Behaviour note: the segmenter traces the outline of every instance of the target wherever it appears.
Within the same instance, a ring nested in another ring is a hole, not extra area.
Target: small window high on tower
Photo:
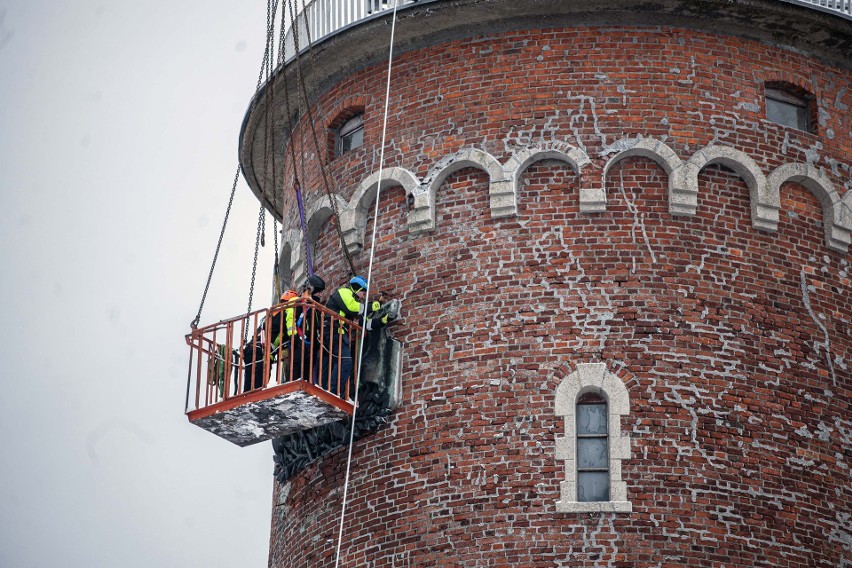
[[[364,127],[363,114],[358,114],[346,121],[338,130],[335,143],[335,155],[339,156],[356,148],[364,144]]]
[[[801,89],[779,84],[767,84],[765,89],[766,107],[766,116],[770,121],[806,132],[813,133],[813,98]]]

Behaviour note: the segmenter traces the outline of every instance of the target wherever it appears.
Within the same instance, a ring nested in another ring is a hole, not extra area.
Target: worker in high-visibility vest
[[[260,324],[257,330],[244,347],[244,376],[243,393],[264,387],[264,375],[266,342],[269,341],[271,374],[270,381],[275,382],[280,378],[281,382],[306,378],[317,350],[315,346],[308,354],[304,354],[305,347],[310,345],[310,339],[304,336],[307,330],[314,334],[317,326],[313,325],[317,314],[310,314],[309,320],[305,317],[311,311],[305,303],[297,300],[311,298],[316,302],[320,301],[319,295],[325,288],[325,283],[322,278],[312,275],[303,283],[300,294],[292,290],[287,290],[281,294],[278,305],[270,309],[271,317]],[[273,368],[272,363],[277,363],[280,367]]]
[[[334,320],[328,319],[324,338],[323,361],[320,380],[320,385],[325,389],[342,397],[346,394],[351,397],[354,389],[347,387],[353,368],[353,355],[351,349],[352,332],[351,327],[347,325],[341,320]],[[368,286],[367,280],[361,276],[354,276],[349,282],[336,289],[327,300],[326,307],[338,314],[343,318],[351,320],[361,319],[365,311],[364,301]]]
[[[352,396],[354,392],[354,385],[349,383],[353,369],[352,336],[353,330],[345,323],[344,319],[358,321],[370,329],[374,326],[374,321],[366,316],[364,303],[368,286],[367,280],[361,276],[354,276],[348,283],[336,289],[326,302],[326,307],[340,315],[342,319],[328,322],[325,335],[320,385],[334,394]]]
[[[376,331],[400,317],[401,303],[395,299],[382,305],[383,293],[381,291],[366,310],[364,305],[368,287],[367,280],[361,276],[355,276],[347,283],[335,290],[326,302],[326,307],[337,313],[342,318],[334,321],[326,319],[324,323],[320,384],[323,388],[341,396],[346,395],[351,398],[354,393],[354,383],[350,381],[353,367],[352,336],[353,332],[350,326],[346,324],[345,320],[359,321],[368,331]]]
[[[299,294],[293,290],[283,292],[279,301],[284,307],[273,308],[270,321],[269,334],[272,339],[270,348],[271,362],[277,363],[279,367],[270,379],[284,382],[306,378],[311,367],[312,355],[310,334],[314,333],[313,319],[317,316],[312,311],[309,303],[300,300],[311,299],[316,302],[320,301],[319,293],[325,290],[325,282],[320,276],[310,275],[300,287]],[[306,347],[309,353],[304,353]]]
[[[322,315],[307,302],[298,302],[286,310],[286,317],[287,333],[290,339],[292,364],[291,380],[310,379],[311,369],[316,365],[316,357],[319,351],[319,329]],[[319,294],[325,290],[326,285],[324,280],[318,276],[312,274],[305,281],[300,289],[300,300],[309,300],[319,303],[320,298]]]
[[[243,350],[244,366],[244,377],[243,392],[260,388],[264,386],[264,374],[266,343],[270,342],[270,362],[287,358],[289,345],[289,334],[286,334],[285,321],[286,309],[274,306],[270,311],[272,315],[268,322],[264,319],[254,334],[246,344]],[[280,295],[279,304],[284,304],[298,298],[298,294],[288,289]]]

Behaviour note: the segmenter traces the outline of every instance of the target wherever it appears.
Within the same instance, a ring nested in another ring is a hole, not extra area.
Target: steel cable
[[[367,278],[367,283],[371,282],[378,223],[379,205],[381,195],[384,160],[389,103],[395,29],[398,0],[395,0],[392,18],[385,100],[379,163],[377,189],[374,206],[373,223]],[[348,493],[355,428],[355,422],[358,405],[358,396],[363,356],[363,349],[366,336],[367,326],[365,321],[362,327],[357,359],[355,391],[353,398],[354,407],[352,415],[343,494],[337,548],[335,562],[335,568],[339,565]],[[365,308],[364,312],[366,316],[370,300],[370,289],[368,285],[364,302]]]

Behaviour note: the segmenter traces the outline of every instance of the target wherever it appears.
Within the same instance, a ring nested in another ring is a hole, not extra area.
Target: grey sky
[[[0,330],[0,427],[4,441],[0,471],[0,567],[84,566],[89,567],[266,566],[272,487],[271,445],[240,449],[189,424],[183,414],[188,352],[183,338],[197,309],[236,167],[237,135],[260,68],[265,30],[265,3],[231,1],[0,1],[0,294],[4,324]],[[201,323],[206,323],[245,311],[258,204],[241,181],[231,224]],[[270,238],[262,252],[255,307],[268,300],[272,252]]]

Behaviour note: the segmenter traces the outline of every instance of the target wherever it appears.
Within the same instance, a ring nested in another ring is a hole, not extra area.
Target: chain
[[[190,324],[191,329],[197,329],[212,280],[213,273],[217,262],[232,207],[239,178],[242,171],[241,166],[238,164],[233,183],[221,230],[205,286],[197,313],[195,317]],[[267,43],[263,58],[255,89],[255,96],[252,100],[249,112],[250,114],[256,107],[257,92],[258,94],[263,80],[264,72],[267,68],[269,59],[272,57],[271,50]],[[271,34],[269,23],[271,20],[271,15],[270,0],[267,9],[267,34]],[[277,11],[278,0],[274,0],[274,5]]]
[[[278,4],[276,0],[270,11],[268,2],[267,19],[267,48],[271,56],[267,58],[266,78],[268,87],[268,93],[266,99],[266,126],[264,140],[264,146],[263,169],[271,183],[272,206],[274,211],[276,202],[275,163],[275,153],[271,148],[274,144],[273,119],[273,113],[275,105],[275,84],[272,79],[274,46],[274,22]],[[264,231],[261,235],[261,246],[265,246],[265,214],[264,216]],[[277,239],[274,232],[273,237],[275,241],[275,250],[277,251]],[[276,264],[277,262],[277,252],[276,253]]]
[[[267,5],[267,18],[266,41],[265,51],[268,55],[265,59],[265,73],[268,90],[266,97],[266,111],[265,115],[266,121],[262,170],[272,181],[272,186],[273,206],[274,208],[275,185],[274,176],[275,170],[274,155],[270,158],[270,143],[273,136],[272,127],[272,114],[274,107],[275,91],[275,87],[274,83],[271,79],[273,67],[274,45],[274,20],[278,5],[278,0],[268,0]],[[269,167],[271,163],[272,171],[270,174]]]
[[[255,284],[258,255],[261,241],[261,235],[265,226],[265,207],[261,204],[258,217],[258,222],[257,233],[254,251],[254,255],[248,304],[247,310],[247,314],[251,313],[253,299],[253,295]]]
[[[204,290],[196,316],[190,325],[193,330],[197,328],[210,286],[213,274],[222,244],[225,231],[232,207],[236,189],[241,171],[241,166],[238,165],[232,186],[229,201],[227,206],[223,223],[214,255]]]
[[[304,225],[302,197],[301,195],[299,177],[297,170],[297,160],[295,152],[295,126],[293,120],[292,108],[290,102],[288,81],[284,80],[284,93],[285,109],[290,137],[290,142],[288,145],[290,149],[292,167],[294,176],[294,187],[299,208],[302,232],[302,245],[305,259],[310,265],[310,254],[307,231]],[[287,0],[285,8],[282,13],[288,9],[292,17],[293,12],[292,0]],[[295,36],[298,31],[298,25],[295,20],[292,25],[294,30],[294,46],[299,44]],[[304,152],[304,137],[301,146]],[[302,173],[304,176],[304,164],[302,164]]]
[[[271,135],[270,122],[270,115],[272,99],[274,95],[272,83],[270,79],[273,54],[273,37],[274,20],[278,4],[278,0],[267,0],[267,30],[265,51],[267,55],[264,59],[266,76],[269,87],[269,92],[267,96],[267,111],[266,116],[267,122],[266,135],[264,141],[264,148],[263,169],[266,170],[269,163],[269,139]],[[258,222],[248,302],[247,315],[251,313],[256,277],[259,248],[265,245],[265,208],[261,202],[258,218]],[[274,186],[274,174],[273,176],[273,188]]]
[[[275,261],[273,266],[274,286],[274,297],[279,297],[283,287],[281,281],[279,264],[280,266],[278,239],[278,233],[277,220],[273,214],[273,227],[274,249],[274,255]]]
[[[273,270],[275,285],[274,295],[277,299],[283,291],[284,285],[280,268],[281,260],[279,256],[279,233],[275,213],[273,215],[274,255],[275,260]],[[276,65],[281,65],[284,59],[286,32],[285,28],[286,20],[286,10],[282,5],[279,39],[279,50]],[[281,235],[283,236],[284,220],[284,167],[282,164],[282,178],[280,198],[282,225]],[[273,198],[273,207],[277,203]],[[286,92],[287,88],[285,79],[284,83]]]
[[[332,193],[328,175],[319,145],[316,130],[316,125],[314,121],[306,89],[302,70],[298,36],[298,28],[292,4],[288,2],[291,13],[291,18],[294,23],[294,48],[297,65],[298,82],[301,88],[301,92],[306,109],[307,116],[314,144],[316,155],[320,165],[324,188],[334,215],[334,226],[338,235],[345,258],[352,274],[356,273],[353,262],[347,247],[340,224],[335,197]],[[308,21],[305,17],[305,27],[309,51],[312,55],[312,43]],[[338,193],[336,187],[334,193]],[[303,2],[303,13],[304,11],[304,0]]]
[[[279,40],[279,52],[277,60],[277,65],[281,66],[284,62],[286,53],[286,16],[287,12],[286,7],[282,7]],[[291,0],[287,0],[288,4]]]

